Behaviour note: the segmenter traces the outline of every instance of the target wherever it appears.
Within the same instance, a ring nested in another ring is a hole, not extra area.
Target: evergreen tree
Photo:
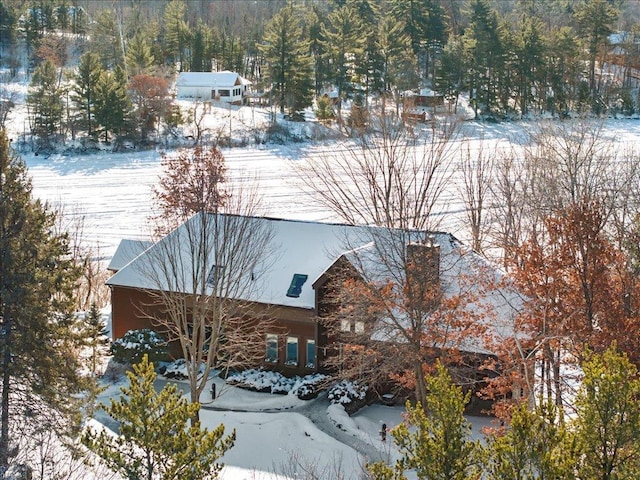
[[[451,36],[443,50],[440,67],[434,81],[434,90],[443,95],[450,103],[454,103],[454,109],[457,109],[457,104],[460,93],[464,89],[468,60],[467,53],[462,38],[458,36]]]
[[[27,103],[29,107],[32,133],[36,135],[46,144],[59,130],[63,114],[62,94],[58,82],[58,73],[54,64],[49,59],[35,70],[32,78],[27,97]]]
[[[131,105],[127,92],[126,75],[123,69],[117,67],[114,72],[104,71],[102,72],[96,88],[95,115],[96,122],[101,125],[105,141],[109,140],[109,133],[119,134],[127,129]]]
[[[323,32],[326,27],[324,22],[325,14],[320,9],[320,5],[313,3],[305,18],[305,38],[309,38],[309,47],[313,62],[313,69],[315,76],[315,92],[317,95],[322,93],[323,87],[329,76],[329,70]]]
[[[142,362],[133,366],[133,372],[128,372],[129,387],[122,387],[122,395],[118,401],[112,400],[110,405],[103,408],[120,425],[119,438],[103,431],[97,434],[90,431],[84,434],[82,442],[101,457],[110,469],[126,478],[152,480],[197,480],[211,476],[215,479],[224,465],[217,462],[235,442],[235,431],[224,438],[224,424],[212,431],[202,428],[198,422],[188,424],[200,407],[199,403],[190,403],[177,389],[176,384],[168,384],[160,392],[156,392],[154,385],[156,377],[153,366],[145,356]]]
[[[71,7],[70,14],[71,29],[72,33],[79,35],[84,35],[87,33],[88,25],[88,20],[86,12],[84,8],[78,6],[74,0],[74,5]]]
[[[93,132],[95,111],[96,93],[97,85],[103,70],[99,57],[95,54],[91,52],[86,52],[80,59],[77,73],[74,75],[75,85],[72,91],[72,98],[80,112],[81,119],[86,127],[87,133],[91,136]]]
[[[487,480],[554,478],[570,479],[574,477],[573,471],[576,460],[572,447],[573,438],[561,418],[561,412],[552,404],[538,405],[534,411],[525,404],[514,407],[508,427],[489,434],[486,448],[487,460],[483,477]]]
[[[6,5],[0,0],[0,59],[1,57],[1,50],[14,43],[16,38],[16,27],[17,21],[15,13],[13,9],[10,5]]]
[[[81,331],[82,339],[85,346],[89,348],[90,354],[89,358],[91,371],[94,375],[97,373],[98,361],[109,352],[108,344],[109,346],[108,330],[107,330],[101,314],[95,302],[92,302],[89,310],[86,315]]]
[[[640,382],[637,369],[625,355],[617,353],[614,346],[599,355],[594,355],[582,365],[584,378],[576,399],[576,417],[574,423],[579,450],[577,471],[579,479],[593,479],[610,480],[637,479],[640,475],[640,405],[637,400],[640,396]]]
[[[91,26],[91,51],[99,55],[103,65],[109,68],[113,68],[124,65],[124,44],[121,30],[117,21],[115,12],[109,9],[98,12]]]
[[[81,396],[75,395],[89,385],[78,376],[79,367],[73,343],[73,322],[68,321],[73,311],[73,290],[79,274],[70,257],[67,234],[54,234],[55,215],[31,196],[31,186],[24,163],[10,152],[7,136],[0,130],[0,317],[1,321],[0,364],[2,382],[0,396],[0,472],[4,472],[15,452],[16,441],[25,431],[25,423],[38,422],[40,427],[56,431],[77,426],[81,409]],[[39,415],[45,405],[57,411],[55,415]]]
[[[440,0],[426,0],[424,8],[425,16],[425,20],[421,27],[424,31],[423,36],[425,40],[424,71],[424,77],[427,81],[431,76],[432,83],[436,73],[436,61],[439,55],[447,41],[448,33],[445,11],[441,4]]]
[[[166,54],[166,60],[173,64],[178,63],[180,71],[188,70],[185,66],[186,55],[185,52],[189,44],[190,30],[184,19],[187,6],[183,0],[171,0],[166,6],[164,14],[164,26],[165,30],[164,41],[164,46]]]
[[[471,426],[464,417],[464,409],[470,398],[470,392],[463,394],[461,388],[453,384],[450,376],[445,367],[438,362],[436,374],[426,377],[427,391],[427,405],[423,406],[418,402],[414,407],[407,402],[406,420],[391,431],[394,442],[402,457],[392,467],[380,462],[368,467],[374,479],[387,480],[404,478],[403,473],[407,470],[414,470],[417,478],[421,480],[464,480],[476,478],[480,452],[480,444],[471,440]]]
[[[410,39],[403,31],[402,26],[389,16],[383,16],[379,21],[377,40],[376,44],[382,59],[381,68],[382,93],[394,92],[399,101],[399,92],[414,89],[418,84],[417,60],[410,48]]]
[[[543,36],[541,22],[524,16],[516,27],[514,42],[514,71],[515,93],[514,97],[519,107],[521,115],[527,115],[530,105],[536,103],[535,92],[541,92],[545,90],[544,66],[546,55],[546,47]]]
[[[589,70],[589,87],[593,97],[596,93],[597,87],[596,83],[595,68],[597,56],[601,47],[607,43],[608,36],[612,33],[613,24],[617,20],[618,12],[609,0],[583,0],[576,7],[575,14],[578,30],[585,43],[586,48],[588,52]]]
[[[579,73],[583,67],[579,57],[580,49],[574,30],[568,26],[552,31],[549,36],[548,45],[547,64],[545,70],[548,89],[551,93],[546,97],[547,88],[537,94],[545,96],[544,100],[547,110],[554,114],[567,115],[570,110],[576,106]]]
[[[503,52],[496,13],[491,9],[487,0],[473,0],[471,7],[471,23],[465,34],[466,47],[469,53],[469,95],[474,107],[476,116],[479,108],[488,113],[494,110],[497,99],[497,78],[502,66]]]
[[[199,22],[192,37],[190,69],[191,71],[200,72],[204,72],[211,71],[211,62],[207,54],[207,46],[210,42],[210,35],[208,27],[203,22]]]
[[[55,21],[57,28],[64,31],[68,31],[70,26],[69,10],[69,6],[65,0],[61,0],[55,7]]]
[[[142,33],[138,33],[132,38],[127,47],[125,62],[129,75],[133,76],[144,73],[149,73],[154,65],[155,61],[150,44],[146,36]]]
[[[309,46],[307,42],[301,41],[302,33],[302,27],[298,21],[299,16],[292,7],[285,7],[276,14],[267,26],[263,43],[260,48],[269,67],[269,79],[276,97],[274,102],[279,106],[282,114],[287,107],[291,113],[297,112],[311,105],[313,87],[311,58],[309,54]]]
[[[328,22],[322,33],[326,56],[331,69],[331,80],[337,88],[340,98],[349,97],[351,93],[351,80],[356,67],[362,60],[365,43],[363,35],[363,25],[356,10],[347,4],[329,13]],[[340,105],[338,105],[338,113],[340,113]]]

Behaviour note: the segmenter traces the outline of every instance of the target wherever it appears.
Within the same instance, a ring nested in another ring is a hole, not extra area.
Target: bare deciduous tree
[[[460,192],[465,208],[466,215],[471,233],[471,247],[478,252],[483,252],[485,235],[488,228],[487,212],[489,205],[489,196],[491,192],[491,183],[493,179],[494,159],[495,152],[485,152],[483,143],[480,143],[477,151],[472,151],[468,142],[466,150],[461,152],[460,169],[462,178]]]
[[[456,151],[453,142],[457,132],[456,125],[442,124],[439,129],[434,128],[426,142],[414,137],[395,116],[383,116],[376,119],[376,133],[363,135],[356,144],[335,155],[314,160],[301,170],[301,179],[320,202],[349,224],[363,225],[361,237],[345,240],[345,253],[336,264],[319,294],[329,303],[319,316],[331,339],[337,339],[336,355],[328,358],[328,363],[346,377],[363,379],[369,384],[385,385],[392,381],[414,389],[417,400],[426,399],[425,372],[435,357],[442,356],[461,365],[465,360],[460,353],[465,339],[482,337],[485,325],[478,321],[483,309],[478,302],[479,281],[465,281],[473,272],[462,272],[472,264],[462,260],[468,252],[452,237],[440,233],[437,238],[443,245],[435,244],[430,232],[439,222],[436,209],[449,182]],[[475,302],[477,308],[468,308]]]
[[[259,199],[255,187],[227,186],[223,157],[216,147],[206,150],[182,151],[176,159],[167,159],[165,163],[167,170],[155,193],[160,211],[156,219],[157,230],[165,234],[167,227],[179,227],[168,233],[147,251],[142,274],[149,285],[147,292],[152,300],[144,310],[154,323],[163,329],[169,340],[179,343],[182,355],[187,361],[191,400],[197,403],[213,368],[225,369],[253,364],[264,356],[264,331],[269,325],[269,309],[254,307],[261,293],[261,273],[270,265],[272,232],[259,218]]]

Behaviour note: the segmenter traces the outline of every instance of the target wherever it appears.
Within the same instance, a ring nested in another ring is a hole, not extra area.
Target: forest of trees
[[[640,5],[625,0],[464,0],[356,0],[306,1],[263,0],[256,2],[187,2],[183,0],[148,2],[87,2],[64,0],[0,1],[0,60],[14,76],[21,67],[33,74],[30,97],[31,132],[46,140],[56,135],[73,136],[80,134],[144,138],[162,123],[169,127],[182,120],[170,106],[169,87],[177,71],[235,71],[252,81],[256,90],[269,93],[272,104],[293,115],[312,105],[315,98],[329,91],[368,107],[387,101],[401,102],[403,93],[427,87],[444,96],[454,108],[461,94],[466,96],[478,117],[495,120],[542,114],[560,116],[583,112],[633,115],[638,109],[637,75],[640,64]],[[614,45],[609,41],[613,32],[620,32]]]

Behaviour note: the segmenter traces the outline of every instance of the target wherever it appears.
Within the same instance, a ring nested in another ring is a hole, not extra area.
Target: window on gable
[[[265,362],[274,363],[278,362],[278,336],[274,334],[266,334],[266,345]]]
[[[207,286],[213,286],[219,283],[222,278],[223,272],[223,266],[214,265],[211,268],[207,276]]]
[[[287,297],[297,298],[301,295],[302,288],[308,277],[308,275],[304,274],[299,274],[294,274],[290,285],[288,290],[286,294]]]
[[[298,338],[289,336],[287,337],[286,354],[286,365],[293,366],[298,366]]]

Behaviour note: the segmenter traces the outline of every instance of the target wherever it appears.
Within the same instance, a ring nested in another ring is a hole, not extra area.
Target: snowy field
[[[151,187],[157,184],[158,177],[162,172],[160,151],[153,150],[127,153],[107,153],[67,156],[59,154],[48,156],[23,155],[32,177],[35,196],[53,203],[62,203],[67,214],[84,216],[86,240],[93,246],[98,246],[101,255],[108,259],[114,252],[121,238],[145,238],[149,231],[148,218],[151,212]],[[338,220],[303,191],[296,167],[312,158],[333,153],[344,147],[338,142],[319,144],[297,144],[223,150],[231,181],[242,181],[249,178],[258,180],[266,216],[302,220],[327,221]],[[520,141],[529,128],[528,123],[485,125],[469,122],[464,125],[465,140],[456,141],[460,149],[482,150],[486,153],[512,148],[518,149]],[[454,165],[450,185],[444,193],[434,213],[441,218],[440,230],[446,230],[464,241],[467,237],[463,207],[460,198],[460,187]],[[613,140],[620,149],[640,146],[640,120],[610,120],[605,124],[604,133]]]

